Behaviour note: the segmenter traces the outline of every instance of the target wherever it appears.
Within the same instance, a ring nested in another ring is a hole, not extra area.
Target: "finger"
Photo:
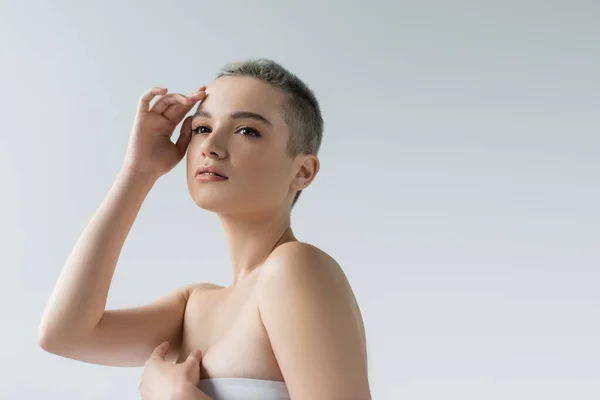
[[[198,92],[188,96],[189,102],[185,104],[178,103],[169,105],[161,114],[170,120],[175,123],[178,124],[181,120],[193,107],[198,101],[202,101],[206,96],[206,92]]]
[[[182,157],[185,155],[192,136],[191,126],[192,116],[188,116],[184,121],[182,125],[180,130],[180,134],[176,142],[176,145]]]
[[[197,106],[195,113],[194,114],[199,111],[202,104],[206,99],[208,97],[208,93],[204,92],[204,94],[201,100],[198,104],[198,108]]]
[[[172,93],[162,97],[154,103],[150,109],[150,111],[160,114],[164,112],[170,105],[174,105],[179,104],[184,105],[188,105],[191,101],[189,98],[182,94],[176,93]]]
[[[150,108],[150,112],[160,113],[164,112],[170,105],[181,104],[185,104],[189,103],[190,99],[188,99],[185,95],[178,93],[170,93],[160,97]]]
[[[149,104],[155,96],[159,95],[163,95],[167,93],[168,89],[164,88],[155,87],[146,91],[140,98],[138,104],[138,112],[140,111],[145,112],[149,111]]]
[[[199,365],[202,359],[202,353],[200,350],[196,349],[191,352],[186,360],[186,362],[189,362],[196,363]]]
[[[155,348],[152,353],[150,357],[151,358],[159,358],[162,360],[164,360],[167,354],[169,347],[169,342],[165,341]]]

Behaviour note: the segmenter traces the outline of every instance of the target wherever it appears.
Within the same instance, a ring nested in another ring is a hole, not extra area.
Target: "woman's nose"
[[[200,147],[202,152],[203,156],[207,157],[220,158],[224,158],[227,152],[226,147],[223,143],[219,143],[226,140],[226,138],[218,138],[214,131],[213,131],[203,140]]]

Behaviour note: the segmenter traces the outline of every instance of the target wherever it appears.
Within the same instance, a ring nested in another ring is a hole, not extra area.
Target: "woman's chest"
[[[225,291],[215,291],[204,296],[191,296],[185,312],[182,349],[179,359],[184,360],[191,351],[196,348],[202,351],[201,378],[237,377],[272,380],[283,380],[269,340],[265,330],[260,320],[256,298],[251,289],[232,294]]]

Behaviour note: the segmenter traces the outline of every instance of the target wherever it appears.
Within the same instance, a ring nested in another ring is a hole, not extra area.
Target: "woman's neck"
[[[242,281],[261,265],[276,247],[284,243],[297,240],[290,227],[290,216],[288,211],[287,213],[271,213],[249,218],[241,218],[231,215],[218,215],[224,228],[233,270],[233,288]]]

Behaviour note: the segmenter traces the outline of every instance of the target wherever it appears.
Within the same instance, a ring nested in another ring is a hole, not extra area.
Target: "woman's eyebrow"
[[[271,127],[272,127],[272,123],[267,119],[261,115],[253,112],[245,111],[238,111],[229,115],[229,118],[234,119],[252,119],[263,123]],[[200,117],[211,118],[211,114],[205,110],[198,110],[193,116],[193,118]]]

